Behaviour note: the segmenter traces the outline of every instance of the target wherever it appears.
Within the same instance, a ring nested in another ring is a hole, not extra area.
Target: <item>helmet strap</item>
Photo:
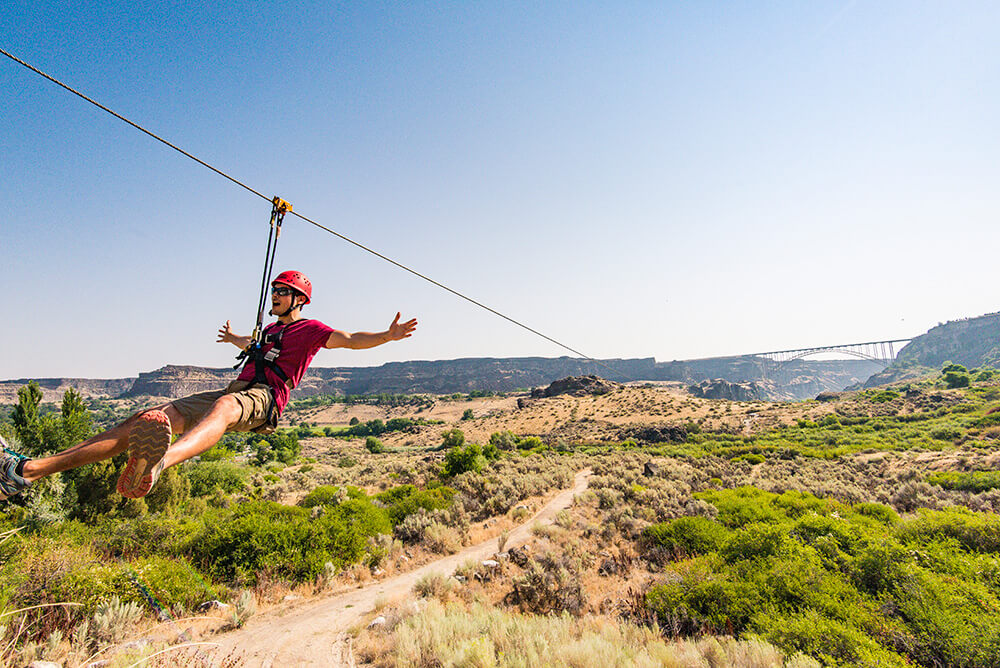
[[[297,292],[292,295],[292,304],[284,313],[278,314],[279,318],[285,317],[289,315],[293,311],[297,308],[301,308],[305,304],[297,304],[296,300],[299,295]],[[272,312],[273,315],[273,309]]]

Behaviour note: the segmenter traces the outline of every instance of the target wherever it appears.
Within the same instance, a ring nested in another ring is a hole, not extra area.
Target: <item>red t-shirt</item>
[[[262,333],[263,349],[265,353],[274,347],[274,337],[278,331],[283,329],[280,354],[276,363],[287,376],[293,387],[298,385],[314,356],[325,344],[329,336],[335,330],[318,320],[301,319],[287,325],[276,322],[265,327]],[[272,389],[279,415],[288,403],[290,389],[270,369],[266,369],[265,374]],[[255,378],[255,365],[251,362],[245,366],[237,379],[250,381]]]

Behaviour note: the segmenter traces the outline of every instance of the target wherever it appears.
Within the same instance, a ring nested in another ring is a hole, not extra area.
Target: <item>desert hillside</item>
[[[0,587],[18,624],[2,655],[11,666],[42,658],[76,666],[96,652],[124,665],[148,659],[151,665],[446,665],[475,662],[498,665],[698,665],[715,655],[727,665],[990,665],[1000,646],[1000,630],[989,611],[1000,606],[993,573],[1000,572],[1000,480],[998,464],[1000,385],[993,371],[953,368],[906,384],[783,403],[694,398],[680,383],[638,387],[582,377],[533,392],[505,395],[377,395],[349,401],[335,395],[296,400],[286,412],[284,429],[270,436],[231,434],[199,460],[168,470],[149,497],[124,500],[113,491],[120,462],[86,467],[37,484],[21,504],[4,507]],[[43,448],[81,424],[111,422],[141,405],[124,399],[81,414],[70,405],[61,414],[40,412],[37,433],[11,414],[0,425],[14,448]],[[525,632],[540,640],[530,647],[518,642]]]

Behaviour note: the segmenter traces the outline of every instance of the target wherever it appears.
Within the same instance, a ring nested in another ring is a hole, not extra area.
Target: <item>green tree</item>
[[[365,443],[365,448],[371,453],[376,454],[385,452],[385,447],[381,441],[374,436],[367,436]]]
[[[456,447],[449,450],[445,456],[445,462],[443,470],[443,475],[447,477],[455,476],[468,471],[480,472],[486,464],[486,460],[479,445],[471,444],[464,448]]]
[[[124,464],[125,455],[121,454],[111,460],[102,461],[71,471],[67,471],[65,475],[73,474],[73,486],[78,500],[72,510],[72,516],[77,520],[92,521],[103,515],[111,513],[123,502],[123,498],[117,493],[116,489],[119,467]]]
[[[465,420],[469,420],[474,418],[474,413],[473,409],[469,408],[464,411],[461,419],[464,421]]]
[[[39,386],[34,380],[18,390],[18,402],[13,411],[11,417],[16,435],[25,453],[30,456],[44,453],[41,419],[39,413],[39,408],[42,398],[42,392]]]
[[[443,433],[443,439],[442,446],[445,448],[455,448],[460,447],[464,444],[465,440],[464,434],[461,430],[454,428]]]
[[[62,443],[56,444],[56,449],[63,449],[84,441],[92,435],[93,429],[93,423],[90,412],[82,396],[75,390],[70,388],[64,394],[61,406],[61,418],[60,429]]]

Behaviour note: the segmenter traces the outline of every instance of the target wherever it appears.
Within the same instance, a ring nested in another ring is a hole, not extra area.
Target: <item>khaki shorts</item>
[[[241,408],[241,414],[238,422],[226,431],[271,433],[276,429],[278,417],[272,394],[268,386],[261,384],[246,389],[250,382],[237,380],[231,382],[224,390],[210,391],[195,394],[170,402],[185,420],[185,428],[189,429],[204,417],[218,399],[228,394],[237,400]]]

